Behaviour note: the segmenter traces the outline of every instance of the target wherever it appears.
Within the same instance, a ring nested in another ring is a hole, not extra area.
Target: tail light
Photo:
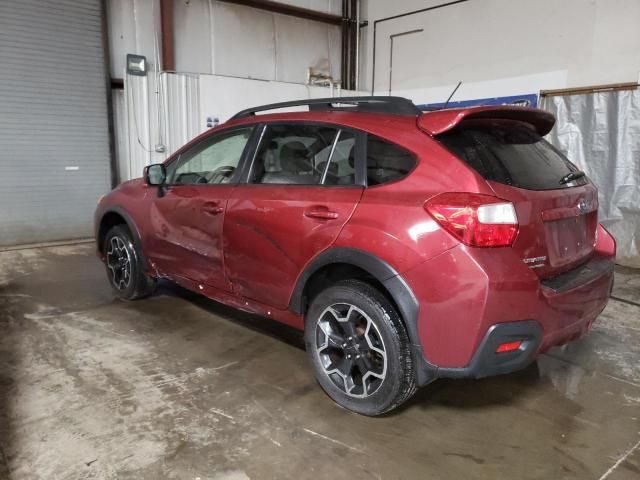
[[[445,193],[436,196],[425,203],[424,208],[442,227],[465,244],[470,246],[481,247],[499,247],[512,245],[518,232],[518,221],[513,203],[489,195],[469,193]]]

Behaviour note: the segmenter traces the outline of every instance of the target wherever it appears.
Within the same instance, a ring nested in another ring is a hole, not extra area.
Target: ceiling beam
[[[291,16],[333,25],[341,26],[344,19],[340,16],[309,9],[293,6],[270,0],[217,0],[221,2],[235,4]]]

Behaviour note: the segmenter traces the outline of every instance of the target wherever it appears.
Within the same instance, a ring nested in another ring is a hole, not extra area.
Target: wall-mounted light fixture
[[[141,76],[146,76],[148,67],[147,60],[145,56],[138,55],[132,54],[127,54],[126,60],[126,66],[127,74]]]

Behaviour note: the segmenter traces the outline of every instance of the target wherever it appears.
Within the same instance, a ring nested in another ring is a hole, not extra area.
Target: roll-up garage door
[[[92,215],[98,198],[108,190],[110,185],[110,163],[101,0],[0,0],[0,246],[87,237],[92,235]]]

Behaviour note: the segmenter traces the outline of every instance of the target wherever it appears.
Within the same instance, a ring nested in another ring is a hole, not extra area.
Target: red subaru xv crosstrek
[[[166,278],[220,302],[303,329],[306,346],[317,380],[328,395],[341,406],[366,415],[378,415],[397,407],[422,386],[438,378],[485,377],[522,369],[548,348],[566,343],[585,334],[607,303],[613,281],[615,240],[597,221],[598,189],[565,156],[542,138],[554,126],[554,116],[541,110],[510,106],[451,109],[423,113],[409,100],[396,97],[349,97],[275,104],[242,111],[225,123],[195,138],[163,163],[146,167],[143,178],[123,183],[100,201],[95,217],[98,252],[105,263],[110,282],[122,299],[136,299],[150,294],[159,278]],[[260,111],[305,106],[309,111],[255,115]]]

